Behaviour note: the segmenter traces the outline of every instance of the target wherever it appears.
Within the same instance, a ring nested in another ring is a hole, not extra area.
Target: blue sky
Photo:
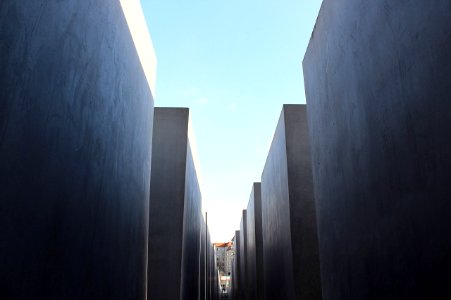
[[[321,0],[287,1],[251,0],[207,1],[141,0],[142,5],[157,57],[157,68],[155,106],[189,107],[196,138],[202,176],[201,188],[205,207],[208,211],[210,232],[214,242],[230,240],[239,228],[242,209],[246,209],[253,182],[259,181],[282,106],[286,103],[305,103],[305,98],[301,63],[321,4]]]

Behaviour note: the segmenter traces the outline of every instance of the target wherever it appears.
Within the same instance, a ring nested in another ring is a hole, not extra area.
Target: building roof
[[[230,247],[232,244],[232,242],[226,242],[222,243],[223,242],[219,243],[214,243],[215,246],[219,248],[221,248]]]

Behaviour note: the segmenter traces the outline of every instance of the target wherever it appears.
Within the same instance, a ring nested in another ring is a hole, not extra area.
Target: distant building
[[[234,237],[231,242],[219,243],[215,243],[214,246],[216,257],[216,262],[219,277],[220,285],[226,287],[227,291],[230,286],[230,277],[232,270],[232,262],[235,255]]]

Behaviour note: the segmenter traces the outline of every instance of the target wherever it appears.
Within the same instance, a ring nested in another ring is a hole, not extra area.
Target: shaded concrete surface
[[[274,136],[265,166],[262,175],[261,185],[264,280],[264,299],[321,299],[320,273],[315,208],[311,167],[310,150],[305,105],[284,105]]]
[[[201,249],[201,235],[200,237],[202,223],[201,196],[192,154],[191,147],[188,147],[187,158],[185,192],[185,196],[183,245],[182,268],[181,299],[197,299],[199,296],[200,277],[201,275],[199,270],[201,257],[199,256]]]
[[[182,257],[185,198],[185,193],[188,146],[188,129],[189,109],[162,108],[155,108],[153,134],[152,165],[153,165],[150,186],[149,219],[148,274],[148,299],[179,299],[182,273]]]
[[[207,268],[208,275],[207,276],[208,287],[207,285],[208,295],[207,299],[217,300],[218,298],[219,288],[217,270],[215,250],[213,243],[212,243],[208,225],[208,217],[207,219],[207,227],[208,237],[207,235],[208,240],[207,243],[208,247],[208,251],[209,253],[207,259],[208,263]]]
[[[235,231],[235,256],[233,260],[232,267],[232,289],[231,298],[236,300],[240,299],[240,255],[241,257],[240,250],[240,231],[238,230],[239,231]]]
[[[246,238],[247,242],[247,275],[248,299],[263,299],[263,248],[262,243],[261,194],[261,183],[253,183],[252,189],[246,212],[247,230],[247,234]]]
[[[206,229],[207,231],[206,220],[202,217],[201,224],[201,234],[200,238],[201,242],[200,247],[199,276],[199,299],[206,299],[207,295],[208,295],[207,291],[208,287],[207,276],[207,269],[208,265],[207,258],[208,253],[207,252],[207,240]]]
[[[152,95],[119,2],[111,0],[103,1],[23,1],[1,0],[0,5],[0,272],[0,289],[2,299],[145,299],[146,288],[147,237],[153,103]]]
[[[203,298],[206,294],[206,253],[207,231],[206,224],[201,211],[202,200],[188,134],[189,112],[188,108],[155,108],[154,121],[152,176],[150,184],[149,235],[148,292],[148,299],[192,299]]]
[[[450,118],[451,114],[451,2],[446,0],[432,1],[370,1],[356,0],[338,1],[324,0],[303,64],[312,150],[316,202],[317,200],[323,290],[325,299],[451,299],[450,279],[451,250],[451,186],[450,182],[451,152]]]
[[[242,216],[240,226],[240,232],[239,238],[240,242],[239,245],[240,258],[239,256],[240,273],[239,277],[240,295],[240,299],[245,300],[248,296],[248,289],[249,287],[247,281],[247,214],[246,210],[242,210]]]

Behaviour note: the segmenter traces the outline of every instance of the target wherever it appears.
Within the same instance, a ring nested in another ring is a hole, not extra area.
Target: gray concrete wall
[[[314,169],[315,195],[317,201],[324,299],[443,299],[451,297],[450,280],[451,216],[451,186],[450,182],[451,156],[450,118],[451,112],[451,2],[446,0],[431,1],[369,1],[357,0],[337,1],[325,0],[323,4],[303,63]]]
[[[235,255],[232,268],[232,299],[237,300],[239,300],[241,295],[240,290],[240,258],[241,254],[240,249],[240,231],[238,230],[239,231],[235,231]]]
[[[246,210],[243,210],[242,215],[240,226],[240,233],[239,237],[240,243],[240,250],[239,263],[240,267],[239,270],[240,274],[239,275],[240,297],[243,300],[248,299],[248,294],[247,271],[247,215]]]
[[[253,183],[253,186],[246,211],[247,229],[247,234],[246,238],[247,242],[247,275],[248,297],[250,299],[263,299],[263,256],[262,233],[262,223],[261,200],[261,183]]]
[[[236,294],[236,289],[237,285],[236,280],[236,255],[232,262],[231,278],[231,282],[230,297],[232,299],[237,299]]]
[[[182,270],[182,288],[181,299],[197,299],[199,296],[199,283],[201,275],[199,271],[200,262],[201,240],[202,222],[201,199],[201,195],[195,167],[190,147],[188,147],[187,158],[185,194],[184,224],[183,245]]]
[[[200,249],[199,268],[199,299],[206,299],[207,293],[207,281],[206,283],[207,277],[207,263],[206,259],[207,255],[207,249],[206,244],[207,240],[206,231],[206,223],[204,219],[202,219],[201,224],[201,237],[200,235],[201,241]]]
[[[218,272],[216,264],[216,258],[214,255],[214,248],[213,251],[212,259],[211,257],[213,266],[212,268],[213,272],[212,281],[213,279],[212,288],[212,295],[213,293],[212,299],[215,300],[219,298],[219,281]],[[230,289],[229,292],[230,294]]]
[[[0,5],[0,219],[0,288],[3,299],[144,299],[146,291],[147,237],[153,103],[152,95],[119,2],[115,0],[99,1],[45,1],[1,0]]]
[[[216,275],[215,277],[216,267],[216,261],[215,257],[214,246],[211,241],[208,224],[208,217],[207,219],[207,233],[208,231],[207,240],[207,251],[208,255],[206,259],[207,261],[207,299],[216,300],[217,298],[217,283],[215,286]]]
[[[316,223],[308,133],[305,105],[284,105],[269,152],[262,176],[261,187],[262,213],[263,253],[265,292],[265,299],[321,299],[321,292],[318,247]]]
[[[218,281],[219,279],[217,273],[217,269],[215,253],[214,249],[213,244],[211,244],[210,256],[210,260],[211,280],[210,286],[211,294],[211,299],[216,300],[218,297]]]
[[[187,164],[188,131],[189,109],[164,108],[155,108],[153,133],[152,170],[150,185],[149,220],[148,273],[148,299],[180,299],[181,272],[182,268],[183,225],[185,201],[186,168]]]
[[[210,257],[211,262],[212,276],[212,299],[216,300],[219,296],[219,288],[217,272],[217,259],[216,252],[217,252],[216,248],[213,243],[211,249],[211,259]]]
[[[154,118],[153,155],[152,164],[153,162],[152,176],[150,184],[150,201],[148,287],[148,299],[196,299],[205,292],[205,255],[206,229],[201,210],[202,200],[188,135],[189,113],[188,108],[155,108]]]

